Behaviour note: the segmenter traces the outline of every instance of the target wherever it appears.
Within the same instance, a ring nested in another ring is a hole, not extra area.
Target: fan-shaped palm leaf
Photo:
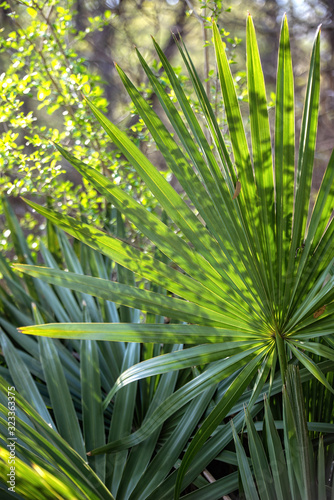
[[[278,60],[275,132],[273,149],[269,124],[265,86],[253,23],[249,15],[247,22],[247,66],[251,140],[251,149],[248,144],[230,69],[218,28],[213,24],[213,35],[218,69],[233,155],[230,159],[219,126],[189,55],[180,40],[178,46],[188,69],[213,140],[213,148],[208,142],[181,84],[159,46],[154,43],[178,102],[179,109],[164,92],[161,85],[138,52],[139,59],[176,133],[175,139],[119,67],[118,72],[137,109],[171,170],[179,180],[187,196],[187,201],[177,193],[139,149],[87,99],[88,106],[111,139],[132,164],[178,229],[177,233],[133,200],[111,181],[57,145],[63,156],[114,205],[130,219],[173,263],[173,267],[115,237],[102,232],[84,223],[56,213],[29,201],[30,206],[70,234],[143,278],[159,285],[177,296],[173,297],[116,283],[38,267],[17,265],[17,269],[45,281],[115,301],[153,314],[157,312],[190,325],[105,325],[92,324],[48,325],[22,328],[23,333],[64,338],[83,338],[140,342],[217,343],[217,350],[193,347],[188,350],[189,358],[175,352],[175,361],[161,357],[161,369],[186,366],[193,355],[200,366],[221,359],[175,393],[145,423],[141,435],[128,438],[125,443],[130,446],[152,433],[162,418],[222,379],[236,373],[224,395],[196,434],[183,459],[176,484],[175,496],[179,496],[186,469],[212,432],[233,407],[259,370],[263,374],[255,379],[254,393],[258,394],[267,377],[269,361],[278,358],[283,380],[289,357],[293,358],[333,391],[319,367],[304,351],[315,352],[326,359],[333,359],[334,304],[333,277],[334,269],[332,203],[334,188],[334,154],[330,160],[311,213],[311,187],[319,102],[320,60],[320,29],[316,34],[312,52],[302,123],[296,175],[294,180],[294,103],[293,78],[287,21],[283,18]],[[147,374],[158,373],[156,364],[146,363]],[[108,451],[119,449],[123,441],[108,444]],[[310,342],[311,337],[322,337],[328,345]],[[230,351],[230,343],[235,341],[235,350]]]

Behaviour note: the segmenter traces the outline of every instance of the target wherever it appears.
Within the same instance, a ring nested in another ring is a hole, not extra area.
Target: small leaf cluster
[[[5,70],[0,77],[0,192],[15,197],[28,193],[41,195],[50,199],[54,207],[61,211],[68,211],[77,216],[84,214],[87,219],[102,224],[105,218],[103,198],[87,184],[72,178],[66,179],[64,175],[70,168],[51,143],[61,141],[73,147],[78,156],[89,158],[90,164],[115,180],[122,178],[123,187],[132,192],[135,197],[145,202],[148,207],[153,207],[155,202],[119,151],[106,142],[105,134],[94,127],[94,118],[85,112],[82,95],[88,95],[98,107],[108,113],[108,105],[105,96],[105,83],[97,72],[89,67],[87,60],[89,47],[86,36],[107,26],[114,14],[106,10],[103,15],[88,18],[88,26],[82,31],[77,31],[74,25],[75,3],[71,0],[64,5],[60,0],[50,0],[46,2],[32,0],[2,4],[10,20],[9,27],[0,33],[0,59]],[[140,142],[145,134],[141,123],[137,122],[131,128],[133,134]],[[27,221],[21,220],[27,230],[26,222],[38,232],[38,222],[28,213]],[[4,238],[2,244],[5,250],[10,250],[10,243]]]

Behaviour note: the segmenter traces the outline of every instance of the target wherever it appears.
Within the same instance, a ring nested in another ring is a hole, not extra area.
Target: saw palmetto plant
[[[122,453],[150,438],[166,420],[209,388],[221,387],[219,395],[186,450],[176,473],[171,474],[170,484],[177,499],[186,484],[199,454],[214,442],[219,451],[225,446],[217,440],[217,428],[247,400],[250,412],[263,393],[282,389],[288,364],[298,364],[311,377],[323,384],[328,393],[334,392],[326,372],[333,370],[334,347],[334,224],[332,218],[334,187],[334,155],[330,160],[314,202],[311,196],[312,178],[318,116],[320,77],[320,29],[316,33],[309,70],[297,157],[295,162],[294,83],[287,20],[283,19],[279,45],[274,136],[270,132],[265,85],[253,23],[249,15],[247,22],[247,78],[251,145],[248,143],[230,68],[218,27],[213,24],[213,37],[218,71],[229,134],[227,147],[220,125],[189,55],[181,40],[175,41],[188,71],[206,122],[205,127],[195,114],[181,84],[158,45],[154,42],[157,53],[168,76],[175,99],[171,99],[138,51],[137,55],[173,129],[173,135],[118,66],[117,70],[124,85],[168,166],[185,191],[181,197],[129,138],[113,124],[87,99],[88,107],[114,143],[131,163],[174,225],[164,224],[155,213],[147,210],[99,172],[57,145],[59,151],[105,198],[136,226],[159,250],[165,258],[143,251],[110,234],[29,201],[30,206],[64,231],[136,274],[140,279],[161,286],[167,293],[76,273],[31,265],[16,265],[16,269],[54,285],[65,287],[148,313],[172,318],[171,323],[83,323],[47,324],[22,328],[22,333],[63,339],[178,344],[184,344],[186,348],[147,360],[123,372],[105,399],[103,408],[107,409],[120,388],[146,377],[198,366],[197,375],[180,387],[147,415],[139,428],[117,439],[110,435],[107,443],[91,450],[90,455]]]
[[[329,486],[325,476],[330,475],[331,461],[325,463],[325,449],[323,436],[311,441],[309,430],[313,428],[319,431],[319,425],[308,423],[305,417],[305,411],[303,393],[297,366],[289,365],[287,371],[286,384],[283,390],[283,420],[279,422],[274,420],[268,400],[265,400],[265,417],[264,422],[254,422],[246,409],[247,437],[247,443],[250,454],[249,459],[245,449],[234,429],[234,436],[238,466],[246,500],[266,500],[272,499],[283,500],[288,498],[295,499],[312,498],[320,500],[332,499],[333,485]],[[278,429],[283,430],[284,436],[282,447]],[[263,431],[264,439],[260,437],[260,432],[256,431]]]
[[[140,312],[105,300],[95,299],[90,295],[47,284],[26,274],[18,278],[0,253],[0,268],[2,279],[0,289],[0,488],[2,497],[15,492],[14,498],[41,499],[96,499],[129,498],[163,497],[173,490],[173,482],[167,477],[177,462],[189,438],[203,419],[215,392],[215,387],[209,387],[182,408],[128,456],[127,452],[113,455],[99,455],[87,458],[86,453],[93,448],[104,445],[108,436],[114,440],[129,434],[132,429],[140,427],[145,417],[179,388],[193,378],[192,369],[171,371],[162,375],[143,379],[122,389],[106,408],[103,402],[122,371],[146,359],[181,349],[182,345],[144,345],[137,343],[68,340],[64,342],[54,339],[26,336],[17,331],[16,326],[58,321],[113,322],[139,322]],[[122,268],[80,242],[73,248],[64,233],[48,224],[48,248],[42,245],[39,258],[46,265],[55,269],[66,268],[77,273],[85,272],[98,278],[114,273],[120,282],[134,281],[132,272]],[[21,261],[30,263],[34,261],[22,231],[8,201],[4,199],[6,222],[12,234],[17,257]],[[200,474],[218,453],[214,446],[200,459],[189,482],[201,489],[210,485]],[[225,492],[237,488],[237,475],[233,472],[217,486]],[[117,234],[123,234],[122,218],[117,213],[113,227]],[[165,320],[162,316],[146,314],[145,320],[148,324]],[[8,483],[11,467],[15,467],[12,482]],[[240,429],[243,421],[239,417],[235,426]],[[225,441],[233,440],[230,428]]]

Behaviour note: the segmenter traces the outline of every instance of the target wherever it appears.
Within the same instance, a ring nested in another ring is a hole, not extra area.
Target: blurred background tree
[[[124,92],[114,69],[115,59],[155,108],[160,106],[148,87],[145,76],[139,66],[133,48],[135,44],[148,59],[170,93],[168,82],[155,58],[150,35],[154,35],[175,68],[180,64],[173,39],[172,32],[181,33],[206,83],[207,90],[216,101],[216,112],[224,123],[210,41],[206,39],[206,27],[212,17],[216,18],[229,51],[240,99],[247,101],[244,89],[245,62],[236,47],[245,42],[241,39],[248,10],[252,13],[256,24],[266,80],[272,89],[271,104],[275,104],[274,86],[279,25],[283,11],[287,12],[290,26],[295,70],[297,102],[303,102],[299,89],[305,85],[309,49],[316,26],[322,22],[323,41],[322,46],[322,111],[319,125],[317,158],[319,174],[313,181],[317,185],[321,178],[321,166],[328,158],[332,141],[334,45],[333,5],[331,0],[253,0],[245,1],[169,0],[30,0],[25,1],[7,0],[0,5],[0,104],[0,195],[6,194],[28,235],[28,243],[34,251],[38,249],[39,235],[44,234],[44,222],[33,215],[19,199],[21,194],[41,197],[57,209],[105,226],[112,215],[110,207],[104,205],[98,193],[80,179],[54,148],[51,140],[71,147],[74,154],[100,169],[151,210],[158,209],[149,193],[119,152],[107,140],[85,109],[82,93],[87,95],[117,124],[130,130],[135,141],[178,189],[177,184],[165,167],[163,160],[153,146],[142,122]],[[7,252],[11,249],[9,229],[5,227],[5,218],[0,214],[1,248]],[[189,83],[181,67],[178,71],[184,85]],[[132,241],[139,237],[129,228]]]

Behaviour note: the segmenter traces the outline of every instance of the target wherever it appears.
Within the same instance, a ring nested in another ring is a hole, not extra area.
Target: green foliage
[[[87,61],[85,55],[90,34],[103,29],[115,15],[106,9],[103,15],[88,18],[88,24],[83,31],[76,30],[74,20],[76,3],[72,0],[65,5],[55,0],[44,2],[37,1],[17,2],[3,5],[10,17],[12,30],[3,31],[0,35],[0,56],[6,70],[0,77],[1,128],[0,145],[0,192],[16,197],[27,194],[43,194],[55,209],[72,213],[77,216],[84,215],[86,219],[104,225],[108,217],[102,197],[87,183],[78,183],[65,177],[67,167],[60,154],[55,153],[51,141],[69,143],[77,155],[89,158],[90,164],[118,182],[120,186],[142,201],[151,210],[155,205],[155,201],[118,150],[110,146],[103,132],[96,130],[92,119],[86,114],[82,101],[82,94],[89,95],[93,102],[106,113],[108,109],[103,80],[96,71],[87,72]],[[20,222],[32,235],[39,232],[36,220],[28,211]],[[149,140],[142,123],[136,122],[131,129],[133,136],[140,142]],[[1,241],[2,248],[9,250],[6,234]],[[34,238],[34,247],[38,248],[38,239]],[[147,90],[144,86],[141,91],[148,96]]]
[[[330,485],[331,481],[325,479],[325,471],[330,469],[332,457],[330,452],[326,458],[330,461],[325,464],[325,452],[322,432],[326,433],[329,428],[327,424],[316,423],[308,426],[305,414],[303,395],[299,374],[297,367],[290,365],[287,371],[286,386],[283,390],[283,421],[275,421],[270,408],[269,402],[265,400],[265,421],[254,423],[246,409],[247,441],[250,454],[250,461],[247,457],[244,444],[243,446],[234,430],[234,438],[238,463],[246,500],[283,500],[287,498],[296,499],[314,499],[325,500],[332,497],[333,486]],[[321,437],[311,442],[309,434],[310,427],[317,430]],[[283,428],[285,452],[283,450],[278,430]],[[255,428],[262,430],[262,440]]]
[[[129,435],[133,428],[138,428],[157,406],[193,377],[191,369],[170,373],[159,370],[148,379],[141,378],[135,383],[119,391],[112,404],[105,404],[106,398],[122,371],[133,368],[134,364],[149,357],[175,352],[183,346],[158,344],[149,348],[135,344],[100,342],[94,340],[61,342],[53,339],[32,337],[28,338],[17,331],[16,325],[41,324],[45,321],[115,321],[118,325],[119,319],[139,322],[139,311],[130,310],[107,300],[96,300],[84,292],[72,292],[65,288],[48,285],[37,279],[32,280],[26,275],[21,278],[14,274],[2,256],[0,261],[5,283],[0,289],[0,343],[1,347],[0,433],[1,452],[0,465],[1,489],[4,495],[8,487],[7,481],[8,467],[15,463],[15,492],[22,498],[112,498],[110,491],[119,497],[132,495],[138,499],[145,492],[151,493],[158,487],[171,488],[164,482],[210,402],[215,389],[209,388],[183,408],[176,419],[168,419],[164,428],[160,425],[153,436],[130,454],[124,452],[111,456],[100,455],[87,458],[87,452],[110,441]],[[54,228],[56,244],[47,249],[41,244],[41,255],[44,264],[59,270],[55,257],[59,260],[59,246],[61,267],[80,274],[84,270],[100,281],[112,274],[117,274],[119,281],[132,281],[132,274],[82,245],[78,247],[79,259],[63,233]],[[7,211],[7,222],[16,236],[15,248],[20,260],[32,263],[33,259],[16,219],[4,198]],[[14,403],[15,427],[9,431],[7,419]],[[13,463],[7,445],[14,443],[8,438],[17,437]],[[122,219],[118,217],[118,233],[123,234]],[[157,315],[154,320],[162,322],[163,318]]]
[[[81,30],[77,27],[76,1],[49,0],[45,3],[39,0],[15,1],[1,4],[7,13],[5,27],[0,36],[0,59],[5,70],[0,76],[0,192],[15,198],[29,194],[43,195],[51,207],[98,224],[102,227],[109,222],[110,211],[99,194],[89,183],[73,178],[71,168],[58,153],[54,152],[51,140],[69,145],[77,156],[89,159],[90,164],[112,179],[150,210],[156,208],[156,200],[118,149],[111,145],[102,130],[97,130],[92,119],[85,111],[82,101],[82,94],[88,95],[98,108],[107,114],[112,107],[112,116],[128,116],[129,131],[135,143],[150,152],[154,152],[154,145],[143,121],[137,117],[134,104],[124,104],[124,96],[115,88],[117,95],[109,106],[106,97],[106,86],[110,85],[98,73],[94,64],[90,44],[98,32],[109,29],[114,33],[118,23],[126,28],[128,21],[118,17],[117,10],[102,9],[98,15],[88,16]],[[23,228],[29,231],[29,247],[37,251],[43,229],[30,212],[26,211],[19,221]],[[216,113],[221,106],[215,71],[207,69],[207,84],[216,102]],[[161,65],[153,59],[154,72],[173,99],[174,95]],[[0,241],[0,248],[7,252],[11,249],[9,234],[5,231]],[[138,88],[145,99],[149,100],[153,93],[143,81]],[[231,59],[238,40],[229,38],[230,33],[221,31],[231,49]],[[208,10],[218,17],[222,7],[208,5]],[[180,74],[180,68],[175,68],[182,84],[187,85],[188,78]],[[163,175],[170,176],[170,172],[162,163],[161,168]],[[131,234],[137,242],[140,238],[130,225]],[[195,98],[192,105],[201,112]],[[105,62],[113,67],[112,60]]]
[[[208,126],[204,131],[179,80],[158,44],[153,42],[176,98],[172,100],[138,51],[138,58],[174,131],[173,135],[121,69],[117,67],[121,79],[137,110],[169,167],[179,181],[185,193],[180,196],[129,137],[109,120],[91,100],[86,99],[88,107],[112,141],[132,165],[174,224],[171,228],[92,166],[83,162],[57,144],[57,149],[102,196],[128,218],[165,255],[145,251],[84,222],[29,201],[31,207],[61,229],[116,263],[125,274],[119,283],[104,275],[97,280],[72,267],[69,272],[27,264],[14,266],[29,277],[105,300],[109,297],[120,305],[142,311],[141,320],[134,321],[135,313],[110,324],[106,322],[52,323],[20,328],[25,335],[65,339],[67,343],[79,340],[129,342],[128,348],[142,342],[186,345],[186,349],[167,353],[157,359],[149,356],[137,367],[125,355],[122,372],[104,400],[103,407],[107,412],[116,399],[119,415],[126,408],[132,409],[136,383],[154,375],[171,376],[183,368],[187,374],[192,366],[197,366],[192,375],[162,400],[158,398],[132,433],[128,425],[126,434],[121,420],[119,434],[111,432],[107,443],[91,450],[90,457],[111,455],[115,483],[106,486],[120,498],[133,498],[129,491],[118,493],[121,473],[129,477],[139,449],[152,441],[163,424],[206,393],[216,391],[214,399],[199,428],[188,444],[189,434],[177,452],[185,451],[177,470],[142,498],[151,498],[178,498],[209,462],[231,442],[233,429],[223,421],[234,414],[235,436],[244,422],[242,406],[245,402],[252,417],[262,410],[264,393],[272,397],[278,413],[281,409],[280,395],[286,382],[291,409],[285,392],[283,410],[288,433],[301,432],[305,455],[306,429],[294,421],[295,411],[301,411],[301,387],[288,379],[291,375],[290,365],[300,365],[302,383],[312,380],[313,388],[322,386],[326,401],[333,405],[334,330],[333,273],[334,258],[332,206],[334,183],[333,154],[313,206],[311,189],[319,100],[320,64],[320,30],[316,34],[313,47],[302,122],[296,176],[294,172],[295,141],[293,76],[286,17],[282,23],[277,75],[275,140],[272,148],[265,86],[253,23],[249,15],[247,23],[247,74],[251,151],[247,141],[230,67],[218,27],[213,23],[213,37],[232,153],[225,142],[213,108],[182,39],[176,41]],[[187,498],[217,498],[236,489],[235,478],[228,477],[206,486]],[[240,471],[246,471],[248,462],[237,443]],[[301,461],[296,481],[300,490],[307,463]],[[132,395],[117,404],[119,396],[125,389]],[[260,449],[257,466],[265,463],[265,455]],[[146,285],[138,289],[133,282],[135,277]],[[312,407],[317,399],[315,393],[307,397]],[[255,486],[248,491],[251,498],[257,498]],[[172,320],[166,323],[159,320],[159,314]],[[332,412],[327,423],[333,428]],[[325,462],[321,451],[318,461]]]

